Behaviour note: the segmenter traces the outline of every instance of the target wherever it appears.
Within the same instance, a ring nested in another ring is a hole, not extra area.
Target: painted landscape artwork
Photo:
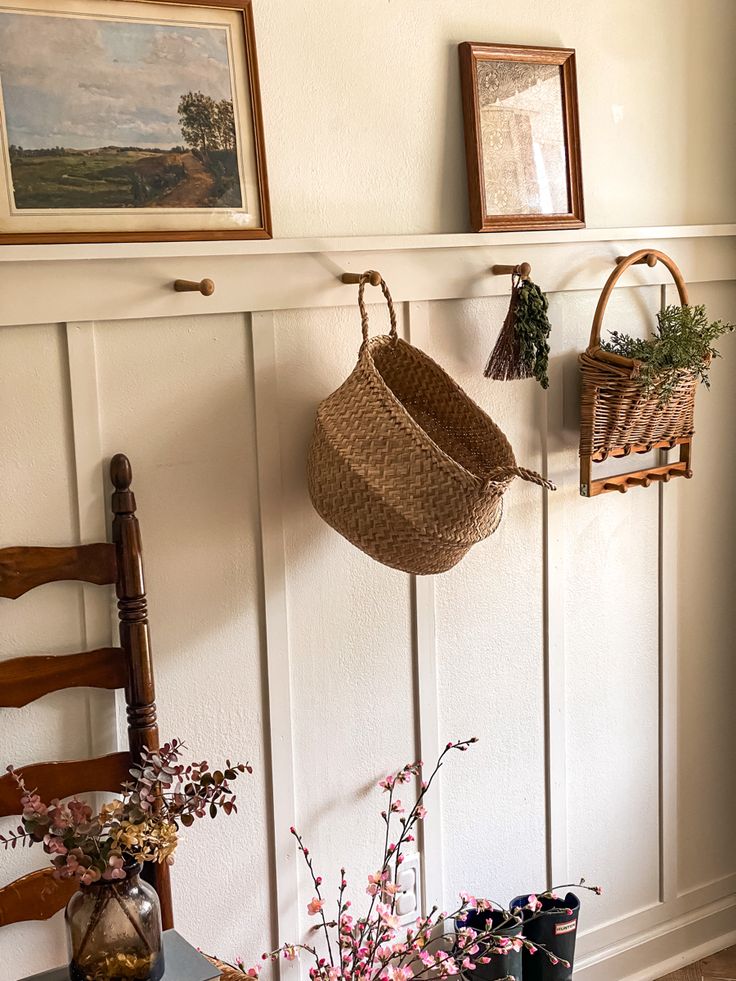
[[[241,185],[227,32],[224,28],[150,23],[0,11],[0,76],[3,134],[11,175],[13,204],[16,211],[87,209],[202,209],[247,207]]]

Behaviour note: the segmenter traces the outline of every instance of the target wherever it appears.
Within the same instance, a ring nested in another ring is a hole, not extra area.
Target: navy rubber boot
[[[490,963],[484,964],[476,963],[476,969],[467,973],[465,977],[474,981],[496,981],[509,977],[522,981],[522,952],[513,950],[506,954],[490,955]],[[505,911],[497,909],[491,910],[469,910],[464,920],[456,920],[456,928],[469,927],[479,932],[490,927],[501,936],[514,937],[522,932],[523,923],[518,913],[512,922],[502,926],[509,919]]]
[[[523,981],[568,981],[572,979],[577,928],[580,906],[580,899],[571,892],[564,897],[555,899],[540,897],[543,911],[532,920],[532,911],[522,909],[529,902],[529,895],[516,897],[511,904],[511,910],[523,911],[525,921],[523,931],[525,937],[533,944],[543,946],[559,960],[554,964],[547,955],[539,949],[534,955],[525,948],[522,956]],[[569,967],[562,962],[567,960]]]

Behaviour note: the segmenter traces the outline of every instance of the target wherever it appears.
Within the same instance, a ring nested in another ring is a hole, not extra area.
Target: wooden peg
[[[523,262],[517,265],[495,264],[490,268],[493,275],[509,275],[514,274],[525,280],[529,278],[531,273],[531,265],[527,262]]]
[[[369,284],[375,287],[380,286],[383,280],[381,274],[374,270],[370,270],[363,273],[343,273],[340,277],[342,283],[347,284],[358,284],[363,276],[367,276]]]
[[[649,476],[651,481],[657,482],[668,483],[671,479],[671,475],[669,471],[661,473],[651,473]]]
[[[649,474],[641,477],[629,477],[627,481],[629,485],[648,487],[650,486],[653,475]]]
[[[621,483],[619,484],[611,482],[604,484],[604,489],[612,491],[615,490],[621,493],[627,493],[628,488],[626,483]]]
[[[198,292],[205,296],[211,296],[215,290],[215,285],[212,279],[205,278],[198,282],[194,281],[178,279],[174,282],[174,290],[178,292]]]
[[[656,265],[658,260],[656,255],[649,253],[631,264],[645,264],[651,268],[652,268]],[[615,263],[619,264],[627,258],[626,256],[618,256]]]

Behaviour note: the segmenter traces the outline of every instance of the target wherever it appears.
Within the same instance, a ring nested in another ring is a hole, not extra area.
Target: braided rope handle
[[[361,315],[362,340],[361,352],[366,345],[369,338],[368,332],[369,326],[368,312],[364,300],[365,285],[371,281],[371,277],[376,275],[372,269],[362,273],[359,282],[358,297],[358,303]],[[392,298],[388,287],[384,280],[380,278],[380,286],[388,306],[390,321],[390,336],[395,342],[398,338],[397,320]]]
[[[526,468],[515,466],[504,466],[493,469],[486,480],[485,486],[488,487],[493,484],[506,480],[512,477],[517,477],[549,490],[557,490],[556,485],[551,481],[545,478],[535,471]]]

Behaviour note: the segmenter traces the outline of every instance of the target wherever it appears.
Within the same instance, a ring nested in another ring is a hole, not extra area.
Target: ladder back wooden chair
[[[21,707],[51,692],[77,686],[126,691],[129,750],[88,760],[48,762],[18,767],[29,789],[36,788],[44,801],[98,791],[119,792],[133,762],[137,762],[141,748],[157,749],[159,742],[141,542],[135,499],[130,487],[132,475],[129,459],[120,453],[111,460],[110,473],[114,489],[112,496],[112,542],[55,548],[39,547],[9,547],[0,549],[0,599],[17,599],[33,588],[51,582],[69,580],[116,587],[120,646],[64,655],[20,657],[0,662],[0,710]],[[0,926],[26,920],[45,920],[64,907],[78,885],[74,880],[55,881],[50,866],[0,888]],[[160,897],[164,930],[174,925],[168,865],[146,868]],[[0,777],[0,818],[20,813],[19,791],[10,774]]]

